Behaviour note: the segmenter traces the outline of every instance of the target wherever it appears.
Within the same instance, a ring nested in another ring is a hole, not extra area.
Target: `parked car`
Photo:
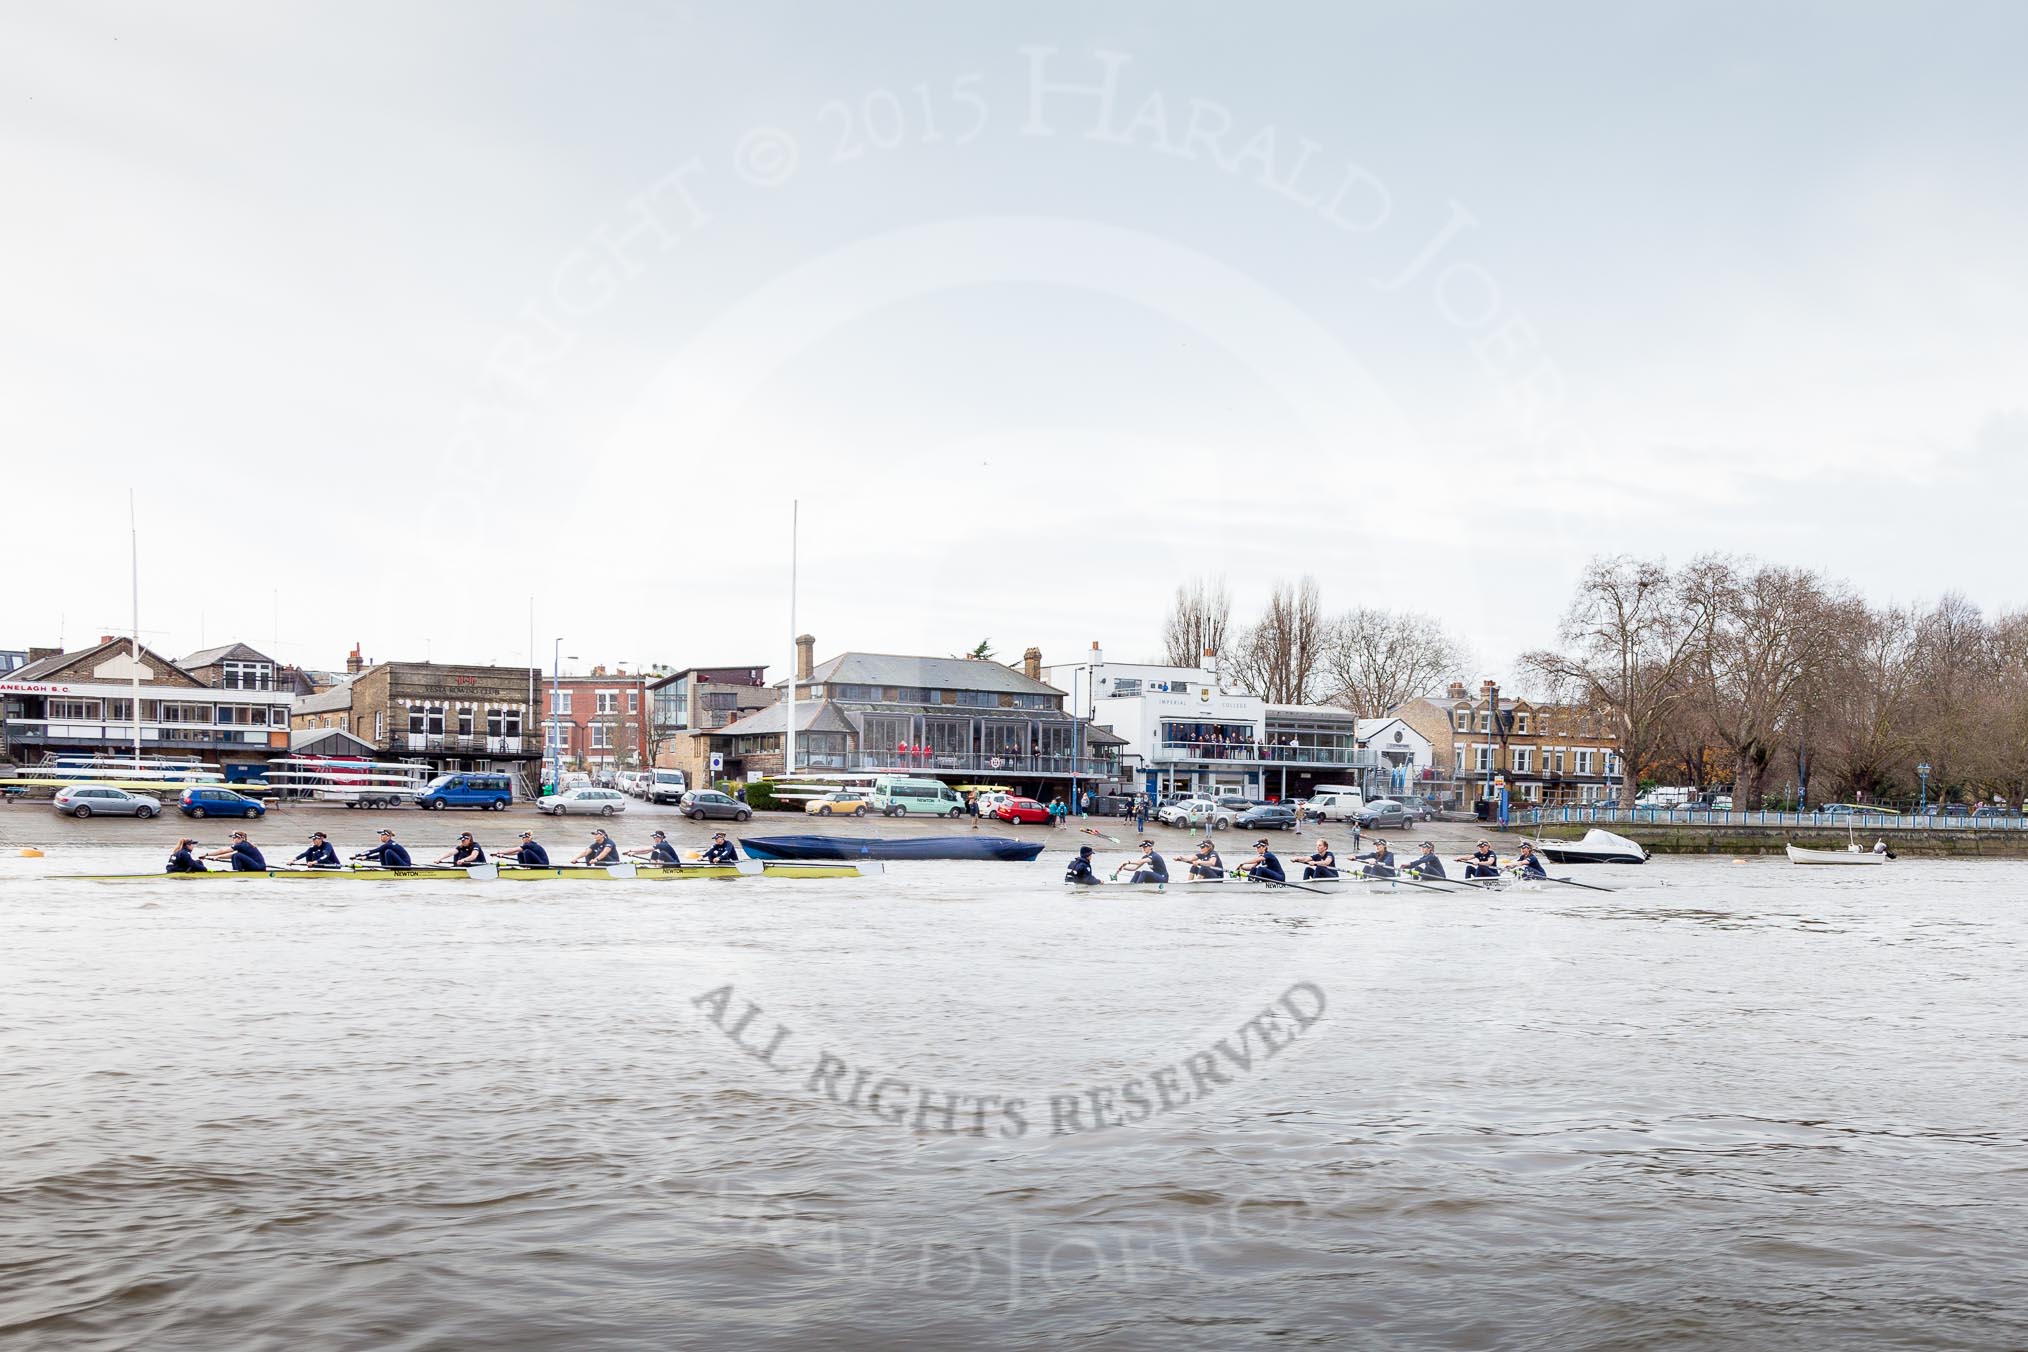
[[[1837,815],[1868,814],[1882,816],[1897,816],[1901,814],[1896,811],[1877,806],[1872,806],[1847,803],[1826,803],[1818,806],[1815,811],[1822,814]]]
[[[997,816],[999,807],[1014,797],[1011,793],[994,791],[976,794],[979,815],[983,817]]]
[[[680,804],[689,789],[682,771],[666,769],[656,769],[648,772],[650,777],[643,787],[643,797],[655,804]]]
[[[1236,823],[1240,828],[1255,829],[1274,829],[1293,830],[1297,827],[1294,809],[1279,805],[1260,804],[1250,807],[1236,818]]]
[[[1401,802],[1412,822],[1427,822],[1436,820],[1438,816],[1438,808],[1429,799],[1418,796],[1405,796],[1395,801]]]
[[[257,800],[232,790],[219,787],[191,787],[182,789],[178,797],[178,809],[187,817],[227,816],[249,818],[265,816],[266,805]]]
[[[52,807],[55,811],[79,818],[88,818],[95,815],[130,816],[142,819],[154,818],[161,810],[161,802],[155,798],[104,785],[70,785],[59,789],[52,799]]]
[[[841,815],[864,816],[872,805],[871,793],[861,790],[836,790],[824,794],[807,802],[805,806],[806,813],[820,816]]]
[[[1975,819],[1991,819],[2004,818],[2019,815],[2015,810],[2005,807],[1998,807],[1989,805],[1975,808],[1970,815]]]
[[[506,773],[467,772],[436,776],[414,794],[414,801],[419,807],[435,810],[450,808],[475,808],[504,811],[512,800],[512,780]]]
[[[747,805],[717,790],[696,790],[684,794],[680,802],[680,812],[692,820],[719,818],[744,822],[750,819],[751,811]]]
[[[907,776],[878,776],[873,786],[871,800],[873,808],[888,816],[904,816],[914,813],[955,818],[965,816],[963,800],[953,788],[936,780]]]
[[[1215,830],[1222,830],[1230,827],[1236,815],[1231,810],[1223,808],[1214,800],[1201,798],[1183,799],[1164,807],[1156,815],[1161,823],[1175,827],[1204,827]]]
[[[617,790],[592,787],[576,787],[539,799],[537,805],[538,809],[554,817],[569,814],[591,814],[607,816],[626,811],[627,805],[625,796]]]
[[[1008,797],[994,808],[993,815],[1001,821],[1018,824],[1047,824],[1053,819],[1048,808],[1032,798]]]
[[[1370,802],[1355,815],[1354,820],[1361,829],[1407,827],[1413,819],[1403,802],[1392,799],[1375,799]]]
[[[1306,815],[1320,822],[1335,820],[1348,820],[1364,806],[1363,795],[1357,792],[1339,791],[1319,791],[1311,797],[1306,806]]]

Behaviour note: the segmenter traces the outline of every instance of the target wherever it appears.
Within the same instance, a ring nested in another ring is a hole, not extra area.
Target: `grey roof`
[[[830,700],[816,701],[799,701],[796,707],[796,728],[799,733],[812,731],[855,733],[859,731]],[[745,718],[708,731],[713,736],[728,736],[782,733],[786,726],[787,703],[779,702],[756,711]]]
[[[308,714],[349,710],[352,702],[352,691],[350,682],[343,682],[328,690],[318,693],[293,697],[291,701],[291,709],[293,714]]]
[[[277,665],[274,660],[242,643],[236,642],[203,650],[180,659],[177,664],[187,670],[208,666],[223,660],[255,660]]]
[[[312,728],[292,731],[290,735],[290,749],[292,753],[298,753],[334,740],[351,745],[340,748],[336,754],[361,755],[370,759],[377,757],[377,751],[371,744],[345,730],[337,728]]]
[[[826,683],[836,682],[894,687],[914,687],[1060,695],[1065,692],[1029,677],[1018,670],[990,660],[846,652],[815,667],[810,681]]]

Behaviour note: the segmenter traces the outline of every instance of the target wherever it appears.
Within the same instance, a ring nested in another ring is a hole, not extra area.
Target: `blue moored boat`
[[[1036,859],[1044,847],[1039,843],[1029,843],[1003,837],[972,835],[894,839],[802,835],[739,839],[747,855],[759,860],[983,860],[1024,862]]]

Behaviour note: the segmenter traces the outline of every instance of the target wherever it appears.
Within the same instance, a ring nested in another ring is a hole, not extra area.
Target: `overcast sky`
[[[1784,5],[488,4],[6,5],[0,55],[0,427],[11,478],[0,647],[87,642],[128,617],[127,488],[139,490],[143,637],[176,654],[236,637],[308,665],[336,665],[356,640],[371,658],[525,661],[533,597],[539,649],[594,662],[781,663],[788,646],[788,502],[802,499],[800,626],[820,650],[1079,652],[1096,638],[1118,659],[1151,656],[1176,582],[1223,572],[1245,613],[1276,577],[1315,573],[1328,604],[1421,609],[1445,619],[1501,677],[1516,651],[1549,641],[1577,571],[1592,553],[1736,551],[1827,569],[1883,601],[1962,590],[1991,610],[2017,605],[2028,410],[2028,5]]]

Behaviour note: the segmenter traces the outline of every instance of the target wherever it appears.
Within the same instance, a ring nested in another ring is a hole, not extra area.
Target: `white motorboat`
[[[1890,857],[1886,854],[1864,850],[1855,843],[1842,850],[1821,850],[1798,847],[1787,843],[1785,848],[1789,861],[1794,864],[1821,865],[1877,866],[1886,864]]]
[[[1613,863],[1636,864],[1646,862],[1650,856],[1646,848],[1638,843],[1595,826],[1577,841],[1537,839],[1531,842],[1536,852],[1553,862],[1563,864],[1594,863]]]

